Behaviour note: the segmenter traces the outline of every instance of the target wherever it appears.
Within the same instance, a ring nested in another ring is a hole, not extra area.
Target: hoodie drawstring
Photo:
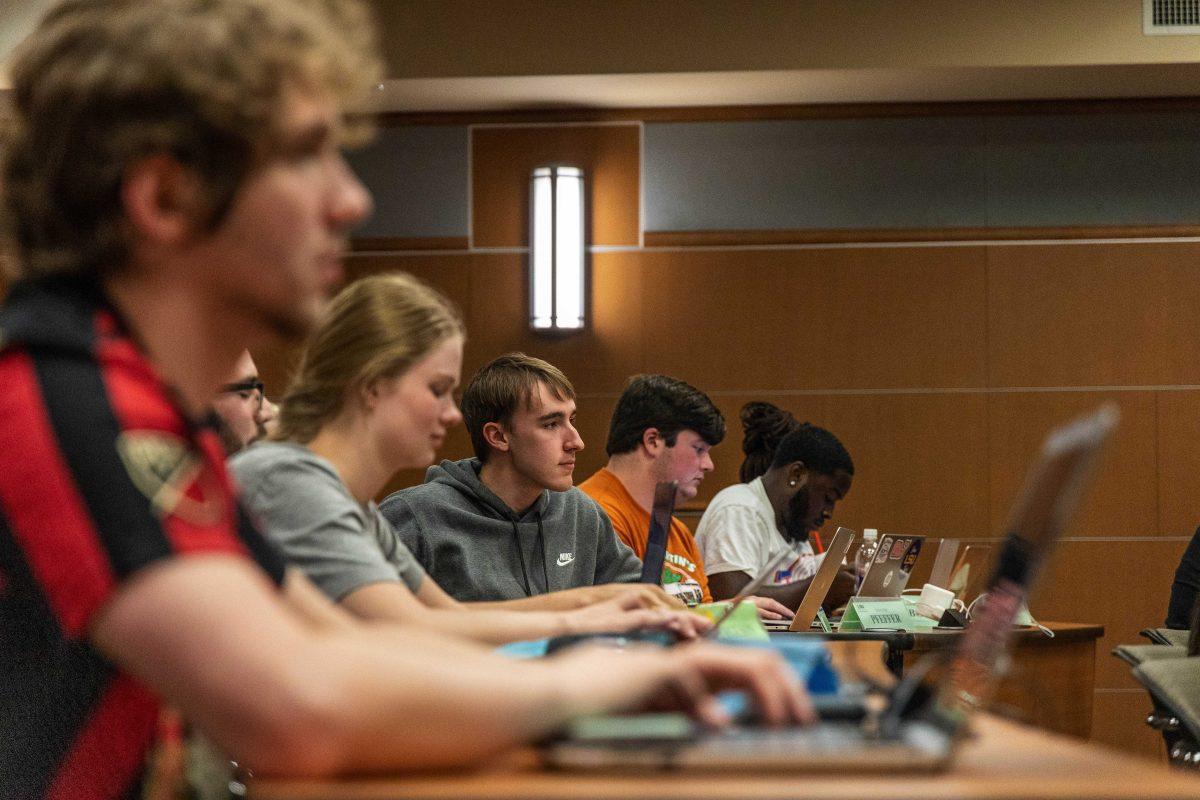
[[[510,519],[512,530],[514,545],[521,570],[522,580],[526,595],[531,598],[534,594],[529,579],[527,570],[521,547],[517,522]],[[549,582],[546,561],[544,537],[541,514],[537,515],[538,531],[537,543],[539,547],[544,584],[549,592]]]
[[[548,574],[546,564],[545,540],[543,530],[541,513],[539,512],[537,516],[538,532],[538,540],[541,564],[543,574],[544,584],[548,593],[550,591]]]

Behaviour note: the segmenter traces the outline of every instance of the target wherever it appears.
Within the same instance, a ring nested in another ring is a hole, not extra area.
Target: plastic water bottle
[[[857,593],[861,586],[868,568],[877,550],[878,530],[868,528],[863,530],[863,542],[855,557],[855,592]]]

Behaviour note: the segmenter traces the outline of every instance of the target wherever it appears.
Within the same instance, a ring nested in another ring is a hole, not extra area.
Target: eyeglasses
[[[255,403],[256,409],[261,409],[264,401],[264,385],[262,381],[255,377],[224,385],[221,389],[222,393],[236,393],[244,399],[249,400],[253,399]]]

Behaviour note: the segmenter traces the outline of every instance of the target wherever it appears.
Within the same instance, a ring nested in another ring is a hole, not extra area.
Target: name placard
[[[915,608],[901,598],[856,598],[851,599],[843,616],[839,631],[887,630],[908,631],[932,629],[937,626],[937,622],[916,613]]]

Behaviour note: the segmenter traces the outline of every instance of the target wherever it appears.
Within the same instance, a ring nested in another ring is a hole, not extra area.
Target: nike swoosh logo
[[[560,554],[557,560],[557,566],[566,566],[574,561],[574,554]]]

